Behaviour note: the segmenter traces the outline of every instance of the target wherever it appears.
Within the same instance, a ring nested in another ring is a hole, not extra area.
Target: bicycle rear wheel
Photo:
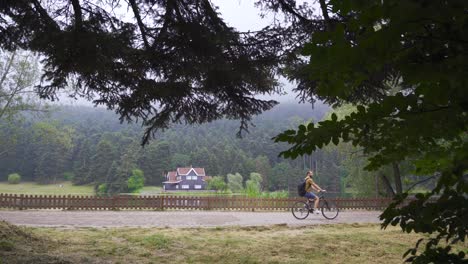
[[[322,214],[325,218],[330,220],[335,219],[338,215],[339,214],[339,210],[335,203],[331,201],[323,200],[321,200],[321,208]]]
[[[294,203],[291,209],[293,216],[297,219],[301,220],[306,218],[309,214],[309,206],[304,202],[299,202],[301,201]]]

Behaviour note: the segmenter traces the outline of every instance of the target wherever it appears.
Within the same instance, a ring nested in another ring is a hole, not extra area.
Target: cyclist
[[[313,171],[311,170],[307,172],[305,180],[306,182],[306,186],[305,188],[306,192],[305,197],[307,197],[309,202],[311,202],[315,200],[314,206],[314,210],[315,214],[320,214],[319,210],[318,209],[319,201],[319,197],[312,192],[313,189],[317,192],[326,191],[322,189],[312,180],[313,175]]]

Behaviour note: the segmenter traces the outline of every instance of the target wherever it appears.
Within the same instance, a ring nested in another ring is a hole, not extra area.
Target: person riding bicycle
[[[314,206],[314,210],[315,214],[320,214],[319,210],[317,209],[319,204],[319,197],[312,192],[312,190],[314,190],[318,192],[324,191],[326,191],[322,189],[312,180],[313,175],[313,171],[311,170],[309,171],[308,171],[305,178],[306,184],[305,188],[306,192],[305,197],[307,197],[310,203],[311,202],[315,200]]]

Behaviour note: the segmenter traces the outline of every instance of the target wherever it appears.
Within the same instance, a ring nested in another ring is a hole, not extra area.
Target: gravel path
[[[350,211],[340,212],[339,216],[334,220],[327,220],[321,215],[310,215],[304,220],[298,220],[294,218],[290,212],[246,212],[224,211],[110,211],[69,211],[47,210],[28,210],[24,211],[0,211],[0,220],[4,220],[16,225],[50,227],[204,227],[227,226],[253,226],[286,224],[291,226],[342,223],[379,223],[378,217],[381,212],[375,211]]]

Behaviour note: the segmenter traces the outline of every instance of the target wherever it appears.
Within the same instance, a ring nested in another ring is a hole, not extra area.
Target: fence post
[[[19,197],[19,210],[23,210],[23,194],[20,194]]]
[[[115,211],[115,195],[111,195],[113,196],[110,196],[111,204],[110,209],[114,211]]]
[[[164,211],[164,201],[165,203],[164,195],[160,195],[162,196],[159,196],[160,200],[160,210],[163,211]]]

